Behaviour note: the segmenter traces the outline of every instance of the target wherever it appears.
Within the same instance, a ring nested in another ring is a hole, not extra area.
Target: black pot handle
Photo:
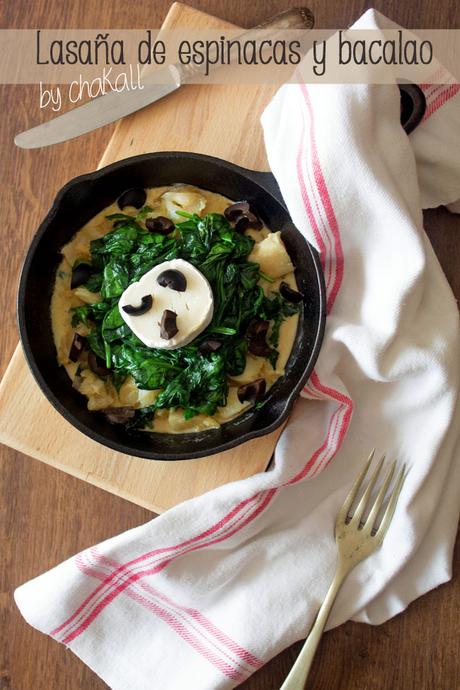
[[[287,208],[276,180],[274,176],[271,172],[259,171],[245,169],[245,174],[257,184],[263,188],[266,192],[272,196],[285,208]]]
[[[426,101],[425,96],[421,88],[415,84],[407,82],[397,84],[400,91],[401,107],[400,120],[403,128],[407,134],[410,134],[420,123],[425,113],[426,107]]]

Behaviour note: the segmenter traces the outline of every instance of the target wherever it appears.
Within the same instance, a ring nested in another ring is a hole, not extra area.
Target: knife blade
[[[115,121],[161,99],[179,88],[187,79],[187,70],[181,69],[179,65],[168,65],[155,71],[155,83],[143,83],[144,88],[126,92],[109,92],[48,121],[23,132],[15,136],[14,143],[19,147],[29,149],[43,147],[64,142]],[[260,24],[254,29],[285,29],[312,28],[314,23],[313,15],[307,7],[297,7],[280,13]],[[241,37],[251,33],[252,29],[241,34]]]
[[[163,83],[145,84],[143,89],[127,93],[112,91],[96,98],[49,121],[25,131],[15,136],[14,143],[19,147],[28,149],[42,147],[63,142],[104,126],[136,111],[166,96],[181,86],[181,80],[178,72],[172,65],[158,70]]]

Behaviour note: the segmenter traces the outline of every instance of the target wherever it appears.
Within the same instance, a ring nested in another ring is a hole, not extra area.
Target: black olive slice
[[[118,407],[114,408],[104,408],[100,410],[105,416],[108,421],[114,424],[121,424],[125,423],[134,417],[135,413],[134,409],[127,407]]]
[[[265,357],[269,357],[271,353],[271,349],[268,344],[264,341],[256,341],[254,340],[249,342],[248,347],[249,351],[256,356]]]
[[[147,196],[145,190],[142,188],[130,188],[121,194],[117,201],[119,207],[122,211],[126,206],[132,206],[136,208],[141,208],[145,204]]]
[[[261,229],[263,225],[262,223],[256,215],[249,211],[248,213],[240,217],[237,221],[235,226],[235,230],[240,233],[244,231],[249,228],[257,229]]]
[[[161,338],[168,340],[175,336],[178,332],[177,323],[176,325],[177,313],[167,309],[163,311],[161,322],[159,324],[161,329],[160,334]]]
[[[71,289],[74,289],[86,283],[94,272],[94,270],[92,266],[86,263],[80,263],[72,269],[71,285]]]
[[[224,212],[226,219],[230,222],[235,223],[235,230],[238,232],[243,232],[249,228],[260,229],[264,226],[257,215],[252,211],[248,202],[246,201],[240,201],[226,208]]]
[[[250,383],[240,386],[237,393],[239,399],[241,403],[251,401],[249,402],[254,402],[260,399],[265,394],[266,388],[266,383],[264,378],[260,378]]]
[[[106,366],[105,362],[92,351],[90,351],[88,355],[88,364],[91,370],[99,376],[103,377],[109,375],[111,372]]]
[[[157,280],[158,284],[163,287],[167,287],[176,291],[184,292],[186,290],[187,284],[186,278],[183,273],[177,270],[173,269],[167,269],[158,275]]]
[[[218,351],[222,345],[222,341],[211,339],[209,339],[204,341],[200,344],[198,348],[201,354],[207,354]]]
[[[74,362],[78,361],[79,357],[83,350],[85,345],[85,339],[78,333],[74,333],[74,334],[69,354],[70,361]]]
[[[174,223],[169,219],[163,216],[159,216],[155,218],[148,218],[145,222],[146,227],[149,231],[167,235],[174,231],[175,227]]]
[[[244,215],[250,211],[250,207],[249,202],[245,201],[239,201],[229,206],[225,209],[224,214],[225,218],[230,222],[235,222]]]
[[[269,320],[257,320],[253,319],[250,323],[247,330],[247,335],[249,339],[260,339],[265,338],[268,331],[269,325]]]
[[[279,291],[282,296],[288,301],[292,303],[298,303],[302,301],[304,297],[304,295],[290,287],[286,282],[282,281],[280,284]]]
[[[150,295],[146,295],[141,298],[141,303],[139,306],[127,305],[122,306],[123,311],[129,315],[136,316],[144,314],[151,309],[153,302],[153,297]]]
[[[248,346],[248,350],[253,354],[257,356],[268,357],[271,353],[271,349],[266,341],[266,337],[269,326],[269,321],[265,320],[258,321],[253,321],[249,324],[247,332]]]

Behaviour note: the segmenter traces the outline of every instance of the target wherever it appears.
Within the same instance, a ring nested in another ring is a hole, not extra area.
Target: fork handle
[[[335,575],[317,615],[309,634],[294,664],[280,689],[281,690],[303,690],[317,648],[333,604],[344,579],[350,570],[339,563],[336,570]]]

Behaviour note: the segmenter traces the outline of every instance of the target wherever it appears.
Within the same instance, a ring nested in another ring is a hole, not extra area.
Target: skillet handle
[[[287,208],[278,185],[274,176],[271,172],[259,171],[245,169],[246,176],[249,177],[260,186],[269,194],[272,196],[287,210]]]
[[[423,118],[426,108],[426,101],[424,93],[418,85],[407,82],[403,82],[398,84],[400,92],[401,106],[401,111],[400,118],[401,124],[406,133],[409,134],[416,128]]]

